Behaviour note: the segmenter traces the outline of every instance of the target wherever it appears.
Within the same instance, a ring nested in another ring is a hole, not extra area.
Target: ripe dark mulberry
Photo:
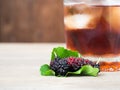
[[[65,76],[66,74],[69,70],[70,65],[68,64],[67,59],[63,59],[55,58],[55,60],[53,61],[51,61],[50,66],[51,69],[55,71],[55,75],[57,76],[62,75],[60,76]]]

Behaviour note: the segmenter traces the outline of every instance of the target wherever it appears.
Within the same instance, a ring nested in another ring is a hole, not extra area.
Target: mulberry
[[[82,66],[86,65],[90,65],[94,67],[99,68],[99,64],[95,64],[97,63],[91,61],[87,59],[74,57],[70,57],[61,59],[57,57],[58,58],[56,58],[52,61],[50,63],[50,68],[54,71],[56,76],[60,76],[58,75],[63,76],[64,76],[68,73],[66,72],[73,72],[79,70]]]
[[[90,65],[94,67],[95,63],[87,59],[82,58],[70,57],[68,59],[67,57],[68,64],[69,64],[71,69],[69,70],[74,71],[76,71],[82,67],[82,66],[86,65]]]
[[[67,59],[63,59],[55,58],[54,62],[53,60],[52,62],[51,60],[50,67],[54,72],[55,70],[55,75],[57,76],[62,75],[60,76],[65,76],[66,74],[69,70],[70,65],[68,64]]]

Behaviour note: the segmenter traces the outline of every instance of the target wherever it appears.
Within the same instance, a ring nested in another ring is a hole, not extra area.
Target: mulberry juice
[[[106,60],[113,62],[111,61],[116,61],[119,59],[120,53],[120,6],[118,5],[97,5],[93,5],[89,6],[85,4],[74,4],[70,5],[66,5],[64,8],[64,16],[65,32],[67,48],[73,50],[79,51],[82,55],[82,56],[89,57],[101,57],[103,60],[108,61]]]

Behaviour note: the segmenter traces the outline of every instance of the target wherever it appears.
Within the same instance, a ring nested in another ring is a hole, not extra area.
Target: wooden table
[[[39,69],[41,65],[46,63],[49,64],[50,58],[50,54],[53,47],[61,46],[65,46],[65,44],[59,43],[38,43],[30,44],[32,43],[26,44],[18,43],[20,44],[13,43],[9,44],[5,43],[1,43],[0,46],[0,90],[68,90],[66,89],[73,90],[104,90],[108,89],[113,90],[119,90],[120,88],[120,72],[101,72],[98,77],[83,76],[81,77],[70,77],[64,78],[66,77],[45,76],[41,76],[39,72]]]

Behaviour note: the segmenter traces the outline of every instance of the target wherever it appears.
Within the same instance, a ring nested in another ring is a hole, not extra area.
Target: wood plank
[[[63,26],[64,28],[63,21],[63,4],[62,0],[0,0],[1,6],[1,11],[0,9],[1,17],[0,23],[1,27],[1,41],[4,42],[64,42],[64,33]]]
[[[46,63],[47,64],[49,64],[50,60],[50,56],[51,50],[52,48],[59,45],[64,46],[65,44],[56,43],[52,44],[51,43],[27,44],[6,44],[2,43],[1,45],[0,43],[0,90],[49,90],[47,89],[52,90],[87,90],[119,90],[120,88],[120,72],[101,72],[97,77],[83,76],[64,77],[46,76],[41,76],[39,72],[40,66]]]

